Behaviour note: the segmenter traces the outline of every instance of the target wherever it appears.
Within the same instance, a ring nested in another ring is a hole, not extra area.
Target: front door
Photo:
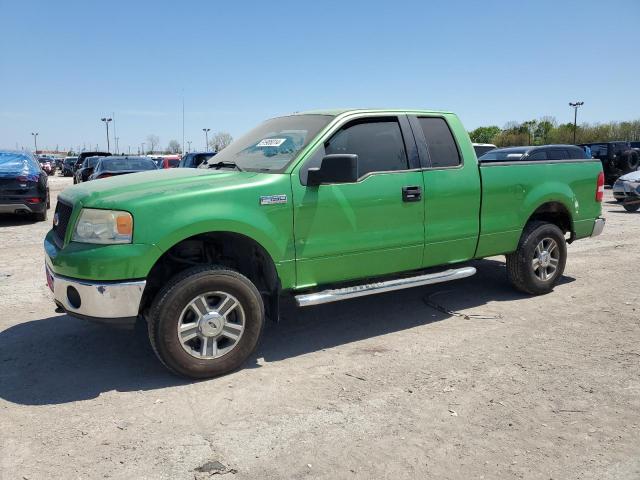
[[[424,242],[424,204],[422,200],[423,182],[422,172],[408,162],[415,145],[410,128],[403,128],[407,117],[386,116],[349,121],[318,147],[297,175],[292,178],[297,281],[298,288],[369,276],[375,276],[420,268],[422,261]],[[319,165],[324,154],[358,154],[358,181],[354,183],[328,184],[317,186],[306,186],[306,169]]]

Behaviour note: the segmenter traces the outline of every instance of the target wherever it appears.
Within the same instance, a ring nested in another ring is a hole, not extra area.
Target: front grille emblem
[[[59,214],[57,213],[55,213],[53,220],[53,226],[56,227],[58,226],[59,222]]]

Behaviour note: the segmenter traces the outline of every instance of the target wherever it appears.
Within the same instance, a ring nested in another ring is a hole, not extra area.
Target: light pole
[[[107,144],[107,152],[110,152],[109,133],[109,122],[113,121],[112,120],[112,118],[104,117],[100,120],[104,122],[106,126]]]
[[[37,137],[39,133],[37,132],[31,132],[31,133],[34,138],[34,145],[35,149],[34,153],[37,154]]]
[[[188,152],[192,151],[191,150],[191,147],[192,141],[188,141],[186,142],[188,145]]]
[[[208,128],[204,128],[202,129],[205,133],[205,141],[206,139],[205,148],[204,152],[208,151],[208,132],[212,129]]]
[[[576,142],[577,119],[577,109],[585,103],[582,101],[577,101],[575,102],[569,102],[569,106],[574,108],[574,119],[573,140],[574,145]]]
[[[142,142],[142,155],[145,155],[145,142]]]
[[[115,137],[115,154],[118,155],[119,151],[119,137]],[[115,132],[115,123],[114,125],[114,134]]]

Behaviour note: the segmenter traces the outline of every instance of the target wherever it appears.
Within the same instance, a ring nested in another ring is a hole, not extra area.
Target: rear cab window
[[[457,167],[462,164],[461,156],[452,133],[445,119],[441,117],[418,117],[418,121],[422,130],[426,142],[432,168],[446,168]]]

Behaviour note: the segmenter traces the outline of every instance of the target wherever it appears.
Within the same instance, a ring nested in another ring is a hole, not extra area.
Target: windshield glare
[[[232,143],[209,161],[214,164],[221,162],[231,162],[237,165],[243,170],[247,170],[271,172],[282,172],[295,158],[300,151],[332,120],[333,116],[311,114],[313,115],[295,115],[270,119],[263,123]],[[200,168],[207,168],[207,164],[203,163]]]

